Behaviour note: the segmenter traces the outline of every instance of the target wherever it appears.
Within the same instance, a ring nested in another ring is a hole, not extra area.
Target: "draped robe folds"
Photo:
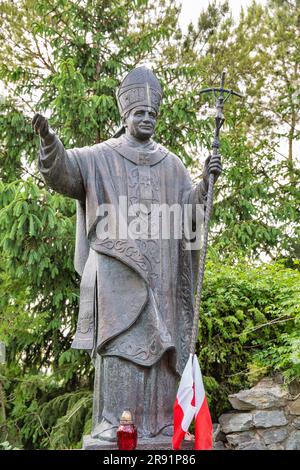
[[[103,417],[115,427],[124,408],[131,408],[141,435],[156,435],[165,427],[172,424],[172,408],[176,393],[176,380],[182,372],[188,358],[193,316],[193,298],[198,251],[185,250],[185,237],[165,239],[125,239],[97,237],[98,209],[102,204],[112,204],[117,213],[120,195],[127,197],[128,204],[144,203],[148,208],[152,204],[203,204],[205,200],[205,186],[202,182],[193,188],[188,172],[178,157],[153,141],[145,148],[132,147],[124,136],[92,146],[79,149],[65,150],[57,136],[49,147],[41,145],[39,163],[39,168],[47,184],[53,189],[77,200],[77,218],[75,268],[81,276],[79,313],[76,334],[71,347],[88,350],[94,361],[96,369],[93,426],[95,430]],[[128,401],[124,391],[128,383]]]

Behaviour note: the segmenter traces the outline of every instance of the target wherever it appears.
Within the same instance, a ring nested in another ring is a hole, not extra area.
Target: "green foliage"
[[[56,370],[54,374],[48,376],[43,373],[32,375],[34,373],[22,374],[14,368],[14,373],[18,372],[16,376],[12,374],[12,367],[7,366],[2,372],[5,378],[4,387],[7,398],[7,410],[10,416],[5,423],[5,432],[10,438],[10,442],[17,443],[18,447],[23,443],[26,448],[36,448],[66,449],[80,446],[83,432],[90,423],[92,407],[92,394],[90,390],[81,389],[64,393],[64,379],[61,375],[62,371]]]
[[[7,441],[5,441],[0,443],[0,450],[20,450],[19,448],[15,447],[14,447]]]

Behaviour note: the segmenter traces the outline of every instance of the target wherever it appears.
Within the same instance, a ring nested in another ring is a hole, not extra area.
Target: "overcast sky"
[[[209,3],[209,0],[178,0],[182,5],[182,9],[180,17],[180,23],[183,30],[185,30],[187,26],[191,21],[196,23],[199,16],[200,11],[205,8],[206,8]],[[252,3],[252,0],[229,0],[229,4],[235,18],[238,19],[241,7],[245,8]],[[257,0],[258,3],[266,4],[266,0]]]

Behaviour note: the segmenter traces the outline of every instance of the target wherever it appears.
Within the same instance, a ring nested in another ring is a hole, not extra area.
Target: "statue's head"
[[[143,66],[134,69],[125,77],[118,90],[117,95],[117,99],[123,125],[128,131],[133,136],[140,140],[147,140],[153,135],[155,127],[158,112],[162,96],[162,91],[161,86],[157,78],[151,70]]]

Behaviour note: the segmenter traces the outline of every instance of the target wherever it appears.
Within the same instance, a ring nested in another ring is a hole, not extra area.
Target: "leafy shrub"
[[[283,264],[264,264],[254,268],[242,262],[232,266],[209,260],[207,265],[200,321],[198,352],[212,415],[214,420],[230,406],[227,400],[228,394],[250,385],[262,376],[281,370],[287,382],[299,378],[300,374],[299,361],[299,338],[300,272],[295,269],[285,268]],[[89,360],[87,355],[78,351],[68,350],[61,354],[58,366],[52,370],[36,372],[28,370],[25,374],[13,361],[2,368],[0,378],[6,398],[6,419],[0,435],[3,441],[9,441],[13,446],[29,448],[77,448],[81,446],[81,437],[90,431],[92,407],[92,379],[89,388],[85,380],[73,380],[85,370],[88,375],[92,372],[85,366]],[[5,426],[6,434],[2,433]]]
[[[287,383],[300,377],[300,333],[299,329],[300,297],[300,274],[298,270],[285,268],[283,264],[263,264],[255,268],[241,262],[233,266],[210,261],[207,266],[202,308],[200,314],[199,347],[198,352],[212,411],[215,418],[229,406],[227,399],[228,394],[250,385],[262,376],[281,370]]]

